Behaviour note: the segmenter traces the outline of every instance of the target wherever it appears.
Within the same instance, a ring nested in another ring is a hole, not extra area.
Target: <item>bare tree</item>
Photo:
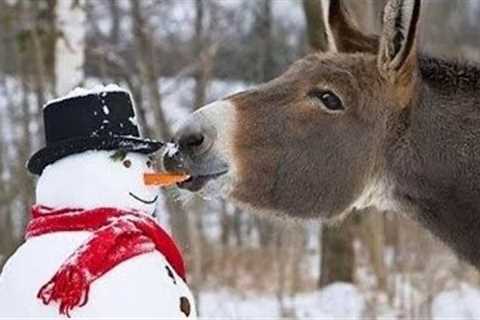
[[[120,10],[118,2],[118,0],[109,0],[108,2],[109,10],[110,8],[111,19],[110,38],[114,46],[119,44],[120,39],[120,22],[121,17],[120,14]]]
[[[157,53],[153,39],[152,30],[145,16],[144,2],[134,0],[130,0],[131,14],[133,26],[135,46],[139,56],[137,61],[143,84],[147,90],[147,96],[151,109],[155,125],[151,128],[158,138],[165,139],[170,136],[168,125],[162,108],[162,104],[160,92],[157,62]]]
[[[84,8],[84,1],[80,0],[64,0],[57,3],[56,8],[57,29],[60,37],[56,44],[55,83],[57,95],[64,95],[78,85],[84,80],[84,73],[83,71],[84,63],[86,15]]]

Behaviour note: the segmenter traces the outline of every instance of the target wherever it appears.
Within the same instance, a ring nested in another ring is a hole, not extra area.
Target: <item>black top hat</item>
[[[128,92],[119,90],[117,91],[102,91],[81,96],[77,96],[53,101],[47,104],[43,110],[46,139],[46,147],[34,154],[26,164],[31,173],[40,175],[45,167],[66,156],[90,150],[115,150],[120,149],[129,152],[135,152],[150,154],[161,148],[163,143],[141,138],[138,126],[135,121],[135,113],[132,101]]]

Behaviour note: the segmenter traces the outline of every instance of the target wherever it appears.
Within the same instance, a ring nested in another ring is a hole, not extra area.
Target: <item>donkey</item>
[[[217,195],[232,199],[242,206],[266,213],[308,218],[318,218],[328,221],[338,219],[353,210],[372,206],[408,214],[475,266],[480,267],[480,190],[480,68],[422,55],[417,52],[417,29],[421,5],[421,0],[389,0],[385,8],[381,36],[369,36],[360,31],[349,17],[344,4],[337,0],[330,0],[326,13],[328,24],[329,52],[316,52],[296,62],[281,76],[256,88],[227,97],[202,108],[187,118],[176,131],[174,139],[182,150],[175,156],[166,156],[162,161],[168,170],[188,170],[193,178],[178,186],[205,195]]]

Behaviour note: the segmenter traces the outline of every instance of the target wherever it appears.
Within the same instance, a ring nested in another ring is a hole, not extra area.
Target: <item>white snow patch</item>
[[[140,142],[126,141],[121,141],[118,145],[122,148],[128,148],[129,150],[136,151],[145,149],[149,147],[149,144]]]
[[[335,283],[315,293],[298,295],[295,299],[294,303],[297,315],[301,318],[321,317],[323,315],[328,315],[329,317],[346,319],[359,319],[361,318],[366,306],[365,300],[359,289],[352,285],[347,283]]]
[[[108,93],[115,92],[123,92],[129,94],[128,90],[124,89],[119,86],[115,84],[110,84],[105,86],[103,85],[97,85],[90,89],[87,89],[82,87],[78,87],[74,89],[68,93],[66,95],[50,101],[44,106],[44,108],[51,104],[74,98],[87,96],[90,95],[100,95],[104,96]],[[107,112],[104,113],[108,114]]]
[[[179,148],[177,144],[171,143],[167,143],[165,146],[165,153],[168,157],[172,157],[179,152]]]
[[[274,297],[266,296],[242,296],[224,288],[223,290],[216,290],[202,293],[199,300],[200,306],[200,317],[207,319],[217,318],[222,319],[234,319],[261,318],[270,319],[277,318],[279,314],[278,309],[278,303]]]
[[[334,319],[361,319],[366,307],[366,303],[364,298],[360,291],[353,285],[345,283],[335,283],[318,291],[300,294],[293,297],[285,297],[284,304],[285,308],[294,315],[296,319]],[[282,317],[281,309],[278,299],[272,295],[239,294],[230,290],[223,289],[219,290],[202,292],[199,300],[200,304],[200,316],[204,318],[231,318],[235,319],[260,318],[276,319]]]
[[[480,290],[477,289],[463,282],[458,289],[450,290],[442,292],[435,297],[432,304],[432,319],[438,319],[480,319]]]
[[[130,123],[134,125],[134,126],[138,126],[138,123],[136,117],[134,116],[135,117],[130,117],[129,119]]]

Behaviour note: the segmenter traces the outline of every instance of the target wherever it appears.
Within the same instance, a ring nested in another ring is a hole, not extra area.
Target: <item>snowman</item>
[[[141,138],[135,119],[134,109],[129,93],[113,85],[89,91],[78,90],[64,98],[48,103],[43,111],[47,146],[32,156],[28,163],[29,172],[39,176],[36,192],[36,203],[32,210],[32,219],[26,229],[26,240],[7,262],[0,277],[0,318],[119,318],[130,319],[149,318],[154,319],[165,318],[188,319],[196,317],[194,300],[185,280],[185,272],[182,257],[173,240],[153,219],[159,188],[145,185],[144,175],[155,175],[150,155],[162,148],[162,143]]]

